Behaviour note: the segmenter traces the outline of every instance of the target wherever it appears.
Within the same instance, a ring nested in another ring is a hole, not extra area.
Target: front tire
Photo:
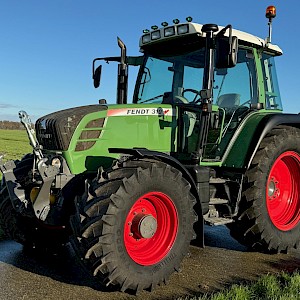
[[[74,231],[73,246],[79,257],[87,268],[93,275],[97,275],[101,283],[118,285],[121,291],[132,290],[136,292],[145,289],[152,289],[158,284],[166,281],[173,272],[179,269],[181,261],[187,253],[190,242],[194,237],[193,224],[197,219],[194,212],[193,207],[196,201],[190,191],[190,184],[184,179],[179,171],[162,162],[130,160],[118,167],[93,180],[88,189],[88,193],[77,199],[78,212],[71,220],[71,224]]]
[[[47,252],[48,253],[54,254],[62,250],[65,244],[69,242],[69,232],[64,228],[45,225],[33,215],[32,217],[24,216],[15,210],[12,204],[4,178],[3,178],[0,187],[0,226],[3,231],[6,238],[13,240],[23,245],[28,253],[35,253],[35,254]],[[30,190],[28,186],[28,175],[33,165],[33,155],[28,154],[20,161],[15,161],[16,167],[14,171],[17,180],[26,191],[26,195],[28,195]]]
[[[280,126],[271,131],[263,140],[254,158],[250,168],[246,173],[246,181],[240,206],[239,214],[235,223],[231,224],[231,233],[238,241],[252,248],[269,252],[287,252],[293,248],[298,248],[300,243],[300,130],[294,127]]]
[[[19,243],[24,244],[26,243],[28,226],[26,220],[28,220],[16,212],[17,211],[13,208],[4,177],[2,180],[0,187],[0,226],[4,233],[6,238],[14,240]],[[21,161],[17,160],[15,161],[16,167],[15,171],[15,175],[18,181],[21,185],[25,184],[28,173],[32,167],[33,163],[33,154],[28,154],[23,157]]]
[[[7,189],[6,185],[3,181],[0,188],[0,226],[5,236],[5,238],[14,240],[20,243],[24,244],[26,239],[22,219],[18,215],[14,209],[11,202]]]

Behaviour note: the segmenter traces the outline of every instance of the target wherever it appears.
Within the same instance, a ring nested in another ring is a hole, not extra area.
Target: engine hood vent
[[[36,133],[38,141],[43,147],[44,149],[51,150],[56,150],[65,151],[68,149],[70,142],[75,130],[79,123],[85,115],[95,112],[100,111],[107,110],[107,106],[103,105],[90,105],[88,106],[83,106],[64,110],[49,114],[38,119],[35,125]]]

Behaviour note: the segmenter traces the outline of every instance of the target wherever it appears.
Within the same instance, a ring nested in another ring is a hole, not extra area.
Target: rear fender
[[[283,125],[300,128],[300,115],[298,114],[274,114],[272,115],[266,116],[261,122],[259,126],[259,134],[255,135],[255,136],[252,142],[251,152],[250,150],[248,156],[249,157],[246,168],[249,169],[249,168],[263,138],[274,128],[279,125]]]
[[[261,114],[257,114],[250,116],[247,120],[245,119],[246,122],[241,129],[237,131],[238,135],[234,136],[231,142],[232,146],[228,150],[228,152],[225,156],[222,166],[226,168],[237,169],[243,172],[249,169],[250,166],[262,140],[272,129],[279,125],[283,125],[296,127],[300,128],[300,115],[296,114],[268,113],[263,115]]]

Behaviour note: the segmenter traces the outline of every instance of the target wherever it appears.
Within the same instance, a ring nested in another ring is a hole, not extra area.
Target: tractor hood
[[[83,106],[64,110],[49,114],[38,119],[35,125],[37,139],[40,144],[43,145],[43,148],[49,150],[55,150],[64,151],[68,149],[71,139],[76,128],[84,116],[90,113],[107,110],[107,105],[90,105],[88,106]],[[99,119],[98,127],[102,127],[104,119]]]

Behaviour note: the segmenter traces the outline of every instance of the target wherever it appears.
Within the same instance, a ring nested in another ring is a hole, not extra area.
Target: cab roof
[[[178,38],[179,37],[190,35],[196,35],[200,37],[205,37],[205,33],[202,32],[202,24],[189,22],[187,23],[173,24],[173,25],[160,28],[148,32],[141,36],[139,45],[142,51],[145,46],[156,44],[160,42]],[[232,31],[232,35],[238,38],[240,44],[250,45],[256,48],[264,48],[270,52],[274,55],[282,55],[282,50],[278,46],[267,42],[263,39],[248,33],[241,31],[233,29]],[[220,32],[223,28],[223,26],[218,26]],[[225,36],[228,36],[228,31],[227,29]]]

